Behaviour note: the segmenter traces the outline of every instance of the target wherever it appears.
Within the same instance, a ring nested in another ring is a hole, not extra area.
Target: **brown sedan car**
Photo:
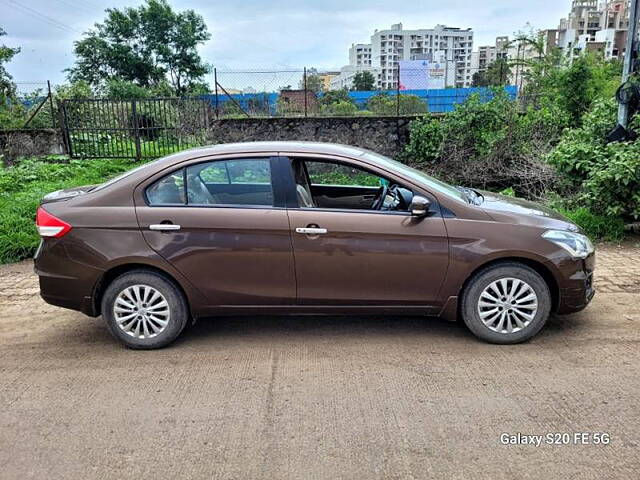
[[[493,343],[517,343],[532,337],[542,328],[551,312],[566,313],[582,310],[593,297],[594,246],[566,219],[538,204],[486,192],[450,186],[396,161],[360,148],[330,144],[298,142],[256,142],[213,146],[181,152],[136,168],[102,185],[59,191],[45,196],[36,216],[42,241],[34,260],[43,299],[52,304],[81,311],[90,316],[102,315],[114,336],[131,348],[159,348],[175,340],[190,319],[231,314],[402,314],[437,315],[453,320],[461,318],[475,335]]]

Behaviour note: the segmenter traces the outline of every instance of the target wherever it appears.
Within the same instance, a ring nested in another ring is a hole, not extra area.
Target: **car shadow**
[[[451,342],[460,345],[487,345],[475,337],[462,322],[452,322],[436,317],[410,316],[332,316],[310,315],[280,316],[255,316],[224,316],[199,320],[185,329],[178,339],[165,349],[174,351],[186,348],[202,348],[207,349],[244,343],[250,346],[270,347],[276,343],[311,344],[335,343],[348,344],[425,341],[435,345]],[[71,337],[57,328],[47,331],[46,344],[78,346],[101,350],[119,349],[120,345],[111,336],[101,318],[91,319],[73,317],[75,335]],[[582,330],[587,328],[580,312],[569,316],[552,316],[543,330],[528,343],[537,344],[553,344],[570,341],[571,338],[579,336]]]
[[[349,338],[402,336],[449,337],[469,337],[470,334],[463,325],[435,317],[411,316],[337,316],[311,315],[293,315],[291,316],[229,316],[201,319],[187,328],[179,338],[176,344],[188,343],[214,337],[220,339],[238,339],[249,337],[253,339],[266,339],[275,337],[306,338],[338,337],[344,340]]]
[[[177,347],[218,341],[222,343],[245,341],[268,343],[275,338],[293,342],[318,341],[339,341],[347,344],[352,338],[359,342],[365,340],[377,341],[407,339],[422,339],[435,342],[451,340],[462,343],[484,343],[476,338],[461,321],[453,322],[437,317],[391,315],[387,316],[344,316],[295,315],[291,316],[230,316],[201,319],[188,327],[173,345]],[[581,319],[581,313],[565,316],[552,315],[543,329],[530,343],[551,343],[564,342],[587,327]]]

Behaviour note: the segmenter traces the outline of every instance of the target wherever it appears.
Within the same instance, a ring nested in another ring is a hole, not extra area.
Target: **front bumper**
[[[589,257],[576,263],[576,268],[563,283],[559,290],[559,296],[557,309],[557,313],[564,314],[573,313],[583,310],[591,301],[595,294],[594,280],[595,254],[591,254]]]

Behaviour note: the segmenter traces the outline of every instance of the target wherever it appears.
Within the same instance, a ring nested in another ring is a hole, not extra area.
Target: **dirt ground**
[[[600,247],[598,252],[597,295],[589,309],[568,317],[553,317],[540,335],[525,345],[497,346],[478,342],[461,326],[437,319],[400,317],[372,318],[225,318],[196,324],[172,348],[142,353],[121,348],[109,335],[101,320],[46,305],[40,298],[31,262],[0,266],[0,478],[208,478],[250,479],[501,478],[571,479],[638,478],[640,434],[640,247]],[[502,445],[501,435],[567,433],[572,437],[567,445]],[[582,432],[609,434],[610,444],[576,444],[574,434]]]

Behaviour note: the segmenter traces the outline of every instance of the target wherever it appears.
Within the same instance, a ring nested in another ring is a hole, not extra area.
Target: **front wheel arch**
[[[470,282],[480,271],[493,267],[500,264],[519,263],[531,268],[543,278],[549,289],[552,301],[551,311],[556,311],[558,306],[560,297],[558,284],[552,272],[547,266],[540,262],[528,258],[512,256],[514,257],[505,257],[492,260],[477,266],[474,270],[470,272],[460,289],[458,296],[457,315],[460,319],[461,305],[462,297]]]

